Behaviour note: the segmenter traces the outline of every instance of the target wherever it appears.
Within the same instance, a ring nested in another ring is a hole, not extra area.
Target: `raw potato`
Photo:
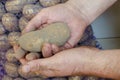
[[[27,25],[29,21],[24,17],[21,17],[19,21],[19,27],[22,32],[23,30]]]
[[[26,60],[31,61],[37,59],[41,58],[40,57],[40,54],[38,53],[30,53],[26,55]]]
[[[24,57],[26,53],[26,51],[19,47],[15,52],[15,55],[16,59],[20,60],[20,59]]]
[[[6,12],[3,4],[0,2],[0,21],[2,18],[3,14],[7,13]]]
[[[19,38],[19,43],[22,48],[27,51],[38,52],[40,52],[42,48],[42,45],[47,42],[49,43],[56,44],[58,46],[63,46],[68,39],[69,39],[70,35],[70,31],[68,27],[65,23],[52,23],[54,24],[50,24],[48,25],[44,28],[40,30],[35,31],[27,33],[23,35]]]
[[[14,14],[10,13],[5,13],[7,14],[4,14],[2,18],[2,22],[5,27],[6,30],[11,31],[17,31],[19,29],[18,26],[18,20]]]
[[[4,80],[13,80],[13,78],[6,75],[1,79]]]
[[[7,35],[0,35],[0,51],[5,51],[9,49],[11,47],[8,41],[8,39]]]
[[[36,73],[31,72],[27,73],[24,73],[22,70],[22,66],[20,66],[18,70],[18,74],[19,73],[21,77],[28,79],[28,78],[32,78],[37,77]]]
[[[18,77],[19,73],[18,75],[18,65],[8,62],[5,63],[5,68],[7,75],[9,75],[11,77]]]
[[[68,80],[83,80],[83,76],[76,76],[74,77],[69,77]]]
[[[90,76],[91,77],[86,77],[85,80],[99,80],[99,78],[98,77]]]
[[[15,54],[13,49],[9,49],[6,53],[6,57],[7,61],[15,63],[13,62],[17,62],[17,60],[14,55]]]
[[[42,10],[42,7],[40,5],[28,4],[29,5],[25,5],[23,9],[23,15],[29,20],[33,18],[36,14]]]
[[[0,21],[0,35],[5,33],[6,31],[2,23]]]
[[[54,78],[51,80],[67,80],[67,78],[57,77],[58,78]]]
[[[27,80],[45,80],[47,79],[39,78],[31,78],[29,79]]]
[[[39,0],[43,7],[48,7],[53,6],[60,3],[60,0]]]
[[[19,32],[11,32],[10,34],[9,32],[8,39],[9,42],[12,46],[17,45],[18,45],[18,40],[21,35],[21,33]]]
[[[13,79],[16,80],[26,80],[22,78],[15,78],[17,79]]]

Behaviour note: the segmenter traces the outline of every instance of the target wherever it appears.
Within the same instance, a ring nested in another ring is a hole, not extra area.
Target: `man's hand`
[[[80,47],[80,48],[71,49],[69,50],[63,51],[59,53],[54,55],[54,56],[48,58],[35,60],[29,62],[22,67],[22,69],[23,71],[28,73],[30,71],[35,72],[39,75],[42,75],[48,77],[66,76],[71,75],[88,75],[89,72],[90,74],[89,70],[90,72],[89,68],[93,67],[91,66],[93,62],[93,59],[91,58],[94,58],[95,53],[99,52],[99,50],[95,48],[84,47]],[[25,63],[25,61],[21,61],[24,63]]]
[[[46,43],[43,45],[43,50],[42,48],[43,56],[45,57],[49,57],[53,55],[51,54],[54,54],[64,49],[68,49],[71,48],[76,45],[81,38],[85,29],[86,28],[88,24],[87,21],[84,20],[84,15],[80,13],[79,14],[78,16],[78,11],[73,8],[69,7],[68,4],[60,4],[55,6],[47,8],[44,9],[40,12],[29,22],[27,26],[24,30],[23,33],[26,33],[34,30],[44,28],[41,26],[55,22],[62,22],[67,23],[71,31],[71,36],[70,38],[62,48],[58,48],[56,45],[52,44]]]

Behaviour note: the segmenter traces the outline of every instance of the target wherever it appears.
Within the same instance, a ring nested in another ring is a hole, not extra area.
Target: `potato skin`
[[[0,2],[0,19],[1,21],[2,17],[6,12],[6,11],[3,4]]]
[[[0,51],[4,51],[8,50],[11,46],[8,41],[8,36],[6,35],[0,35]]]
[[[4,80],[13,80],[13,78],[7,75],[6,75],[1,79]]]
[[[29,5],[25,5],[22,12],[23,12],[24,17],[25,17],[29,20],[31,20],[36,14],[42,10],[42,7],[40,5],[28,4]]]
[[[10,13],[5,13],[7,14],[4,14],[2,18],[2,22],[5,27],[5,29],[11,32],[12,31],[18,31],[19,30],[18,25],[18,20],[14,14]]]
[[[13,80],[24,80],[26,79],[20,78],[16,78]]]
[[[9,42],[12,46],[17,45],[18,45],[18,40],[21,35],[21,33],[19,32],[11,32],[10,34],[9,32],[8,39]]]
[[[19,27],[21,32],[22,32],[24,28],[25,28],[29,21],[24,17],[21,17],[19,21]]]
[[[40,57],[40,54],[38,53],[30,53],[26,55],[26,59],[27,61],[31,61],[37,59],[41,58]]]
[[[6,53],[6,55],[5,55],[8,62],[10,62],[14,63],[15,61],[15,64],[18,60],[15,58],[14,54],[15,54],[13,49],[9,49]]]
[[[18,66],[19,65],[15,64],[9,62],[6,62],[5,64],[5,68],[7,75],[9,75],[11,77],[18,77],[19,73],[18,75]]]
[[[65,23],[55,23],[51,24],[48,25],[44,28],[43,29],[31,32],[25,34],[20,37],[18,42],[19,42],[20,45],[24,50],[29,51],[36,52],[40,52],[42,48],[43,43],[47,43],[46,42],[54,44],[58,46],[63,46],[68,39],[69,39],[70,35],[70,31],[68,27]]]
[[[60,3],[60,0],[39,0],[39,1],[43,7],[48,7],[53,6]]]
[[[0,21],[0,35],[5,33],[6,31],[2,23]]]
[[[62,3],[64,3],[68,1],[69,0],[61,0]]]

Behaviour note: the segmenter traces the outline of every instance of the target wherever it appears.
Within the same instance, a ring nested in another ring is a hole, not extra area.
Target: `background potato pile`
[[[2,80],[43,80],[45,79],[39,76],[35,76],[37,75],[34,73],[32,73],[26,74],[21,71],[21,65],[18,59],[24,56],[25,51],[20,48],[18,49],[19,51],[17,52],[22,54],[17,56],[13,49],[13,46],[18,44],[18,39],[21,35],[21,32],[25,27],[30,20],[39,12],[44,8],[47,7],[54,6],[54,5],[66,2],[68,0],[0,0],[0,51],[6,51],[6,55],[5,56],[7,60],[4,67],[6,71],[7,75],[4,76]],[[40,53],[32,53],[32,52],[28,54],[30,55],[25,56],[28,61],[35,59],[37,59],[41,57]],[[69,80],[81,80],[85,77],[79,76],[81,77],[76,76],[78,77],[68,77]],[[94,77],[87,77],[86,80],[98,80],[98,78]],[[53,80],[68,80],[65,78],[53,78]]]

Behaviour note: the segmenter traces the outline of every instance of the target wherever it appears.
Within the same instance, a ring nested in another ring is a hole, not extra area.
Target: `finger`
[[[48,57],[52,56],[52,46],[50,44],[46,43],[44,43],[42,50],[43,57],[47,58]]]
[[[43,24],[47,22],[47,17],[45,13],[39,12],[41,13],[39,13],[31,20],[23,31],[22,34],[35,30],[41,26]]]
[[[52,53],[55,54],[60,51],[59,47],[53,44],[51,45],[52,47]]]
[[[26,63],[29,62],[25,59],[23,58],[19,60],[22,65],[28,64]]]

